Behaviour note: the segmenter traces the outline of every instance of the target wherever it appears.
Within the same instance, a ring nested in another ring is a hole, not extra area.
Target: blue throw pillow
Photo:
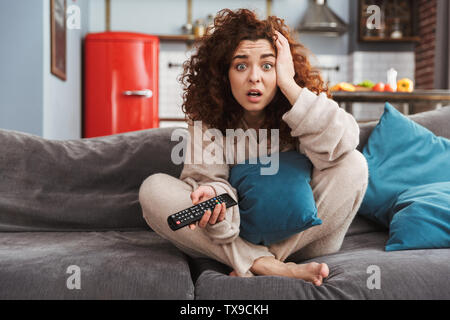
[[[311,178],[312,164],[308,158],[296,151],[279,152],[279,168],[277,173],[273,175],[262,175],[260,169],[269,166],[258,163],[254,164],[248,163],[235,164],[230,171],[230,184],[237,190],[239,198],[240,220],[240,236],[250,242],[257,244],[269,245],[285,239],[310,227],[323,223],[317,216],[317,210],[312,190],[309,183]]]
[[[394,205],[398,194],[412,187],[433,183],[450,181],[450,140],[437,136],[427,129],[404,116],[391,105],[386,102],[384,113],[376,127],[375,127],[363,149],[363,154],[367,159],[369,171],[369,184],[359,211],[361,215],[383,224],[385,227],[389,227],[389,211]]]
[[[445,248],[450,247],[450,182],[423,185],[408,189],[399,195],[394,206],[389,212],[389,216],[392,217],[390,224],[389,239],[385,247],[385,251],[390,251],[410,249]]]

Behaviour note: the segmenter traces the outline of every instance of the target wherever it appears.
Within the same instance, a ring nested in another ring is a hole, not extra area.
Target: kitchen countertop
[[[357,91],[353,92],[341,91],[334,91],[331,93],[334,100],[340,104],[345,109],[352,114],[352,103],[362,103],[367,102],[374,103],[379,102],[402,103],[403,107],[403,111],[405,114],[409,114],[409,105],[418,102],[427,102],[435,105],[436,108],[440,108],[445,103],[450,103],[450,90],[425,90],[417,89],[410,93],[404,92],[387,92],[365,91]]]

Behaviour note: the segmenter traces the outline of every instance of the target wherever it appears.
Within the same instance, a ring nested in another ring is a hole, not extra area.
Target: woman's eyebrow
[[[263,59],[268,57],[272,57],[276,58],[276,56],[274,54],[270,53],[266,54],[264,54],[260,56],[260,59]]]
[[[262,54],[260,57],[260,59],[263,59],[268,57],[272,57],[276,58],[276,56],[275,55],[271,53],[266,53],[268,54]],[[237,55],[233,57],[232,60],[237,59],[248,59],[248,55]]]

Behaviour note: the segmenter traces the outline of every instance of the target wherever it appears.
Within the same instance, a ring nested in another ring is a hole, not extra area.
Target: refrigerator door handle
[[[153,95],[153,94],[152,90],[148,89],[143,89],[145,90],[128,90],[123,92],[124,95],[129,96],[142,96],[148,98],[152,97]]]

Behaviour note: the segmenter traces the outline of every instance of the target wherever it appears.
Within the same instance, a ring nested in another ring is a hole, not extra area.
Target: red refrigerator
[[[85,39],[85,53],[84,114],[83,137],[88,138],[159,127],[158,106],[158,69],[159,37],[150,35],[124,32],[106,32],[88,34]]]

